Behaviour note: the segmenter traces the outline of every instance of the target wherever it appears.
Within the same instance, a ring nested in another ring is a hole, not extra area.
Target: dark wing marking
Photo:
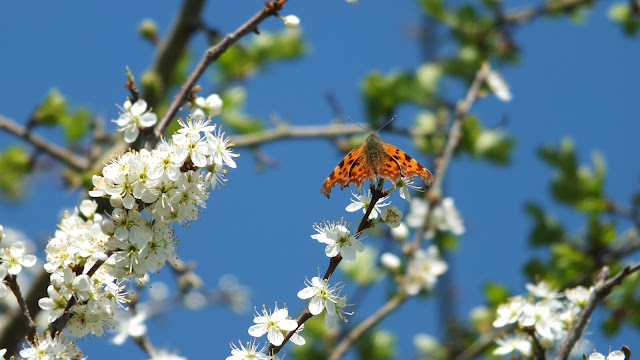
[[[332,188],[337,184],[340,184],[341,189],[348,185],[350,181],[349,176],[350,171],[353,166],[362,156],[363,145],[360,145],[347,154],[335,168],[322,185],[321,192],[329,199]]]

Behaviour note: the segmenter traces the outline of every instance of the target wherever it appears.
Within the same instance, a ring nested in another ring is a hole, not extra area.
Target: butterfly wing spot
[[[390,161],[395,163],[398,168],[398,172],[392,171],[387,178],[392,181],[397,182],[401,177],[410,178],[417,176],[423,179],[427,186],[433,182],[434,178],[432,174],[423,166],[416,161],[416,160],[406,153],[393,145],[386,143],[384,145],[385,153],[390,155],[387,161],[383,162],[386,164]],[[386,167],[390,170],[394,170],[395,169]]]
[[[338,165],[324,182],[321,188],[321,192],[328,198],[330,197],[331,190],[336,184],[340,185],[341,189],[345,187],[350,183],[350,179],[349,175],[352,168],[357,161],[361,158],[362,152],[362,144],[352,150],[349,154],[342,159]]]
[[[353,163],[350,169],[349,174],[349,181],[345,186],[352,184],[356,185],[359,192],[363,183],[363,182],[375,176],[372,170],[367,164],[364,158],[357,158]]]
[[[389,180],[395,185],[402,175],[402,171],[400,166],[397,160],[395,160],[395,156],[391,156],[387,154],[383,154],[381,166],[377,170],[377,174],[380,176]]]

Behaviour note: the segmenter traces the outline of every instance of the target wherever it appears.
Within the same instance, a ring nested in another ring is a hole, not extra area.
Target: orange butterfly
[[[372,133],[366,139],[364,143],[358,146],[346,155],[324,182],[320,191],[329,198],[332,188],[338,183],[341,189],[351,184],[355,184],[359,191],[364,181],[380,177],[388,179],[395,185],[401,177],[410,178],[416,175],[424,180],[427,186],[435,180],[431,172],[406,153],[393,145],[382,141],[379,137]]]

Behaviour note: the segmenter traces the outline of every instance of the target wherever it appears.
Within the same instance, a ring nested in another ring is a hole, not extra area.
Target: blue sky
[[[489,280],[505,283],[514,294],[524,292],[524,278],[520,275],[521,263],[531,255],[526,243],[531,223],[524,214],[523,201],[533,200],[551,207],[548,189],[552,171],[537,159],[536,148],[545,143],[558,144],[563,137],[573,137],[582,161],[587,163],[593,150],[601,151],[608,163],[607,194],[625,205],[638,184],[638,59],[640,51],[635,40],[624,37],[619,27],[606,18],[607,4],[598,4],[581,25],[562,18],[537,20],[518,29],[514,37],[523,50],[520,66],[499,69],[510,85],[515,99],[506,104],[490,96],[480,101],[471,109],[490,127],[508,117],[507,129],[518,141],[509,167],[500,167],[461,156],[452,164],[444,185],[448,194],[454,197],[468,228],[451,263],[457,287],[459,317],[464,318],[470,309],[482,302],[480,285]],[[180,231],[180,258],[198,263],[197,270],[212,288],[222,274],[233,273],[252,290],[251,304],[257,306],[287,303],[295,317],[304,304],[295,297],[305,278],[325,269],[328,262],[321,245],[311,239],[312,223],[343,216],[355,222],[358,218],[345,212],[350,193],[334,191],[330,201],[318,192],[321,184],[341,157],[328,140],[285,140],[265,145],[262,150],[280,165],[257,173],[251,152],[241,148],[238,168],[228,173],[229,185],[213,195],[201,220]],[[67,95],[72,106],[87,106],[106,120],[117,118],[116,103],[121,104],[127,94],[123,89],[125,65],[139,76],[149,65],[154,49],[136,35],[137,24],[144,18],[154,19],[164,35],[177,6],[172,2],[92,2],[72,1],[61,4],[13,2],[0,5],[1,78],[6,94],[0,98],[0,114],[22,123],[52,87]],[[339,0],[316,2],[290,0],[282,13],[298,15],[312,51],[299,61],[278,64],[246,84],[249,94],[247,111],[267,119],[273,112],[294,125],[326,124],[333,118],[324,93],[334,91],[346,114],[356,120],[364,120],[364,110],[359,91],[360,82],[370,70],[414,69],[420,62],[419,50],[407,35],[407,27],[420,21],[414,1],[387,2],[363,0],[358,8]],[[176,350],[190,359],[227,356],[230,341],[249,339],[246,329],[251,325],[252,314],[236,315],[218,307],[195,312],[180,309],[169,313],[163,321],[151,324],[150,337],[155,346]],[[62,179],[47,174],[34,177],[24,204],[0,202],[0,224],[20,229],[42,244],[53,234],[62,209],[75,206],[81,195],[61,189]],[[410,339],[417,331],[439,336],[433,300],[413,300],[382,324],[400,335],[398,358],[408,358],[413,352]],[[255,13],[263,2],[218,1],[208,4],[204,21],[228,33]],[[89,359],[146,358],[132,343],[121,347],[107,346],[107,339],[90,339],[79,344]],[[618,340],[601,338],[597,327],[591,326],[593,347],[603,351],[639,340],[637,334],[628,332]],[[581,218],[561,206],[552,209],[572,232],[580,230]],[[355,307],[355,319],[362,319],[381,302],[374,292]],[[383,139],[416,156],[418,151],[401,136],[383,135]],[[397,126],[410,126],[414,108],[398,110]],[[446,90],[450,99],[459,99],[465,90],[454,86]],[[191,48],[196,58],[205,49],[202,36]],[[262,28],[279,30],[282,22],[270,18]],[[166,268],[153,278],[170,282],[171,274]],[[15,142],[13,137],[0,133],[0,146]],[[60,142],[59,133],[43,131],[43,135]],[[505,8],[524,5],[517,1],[506,3]],[[417,314],[424,320],[407,322]]]

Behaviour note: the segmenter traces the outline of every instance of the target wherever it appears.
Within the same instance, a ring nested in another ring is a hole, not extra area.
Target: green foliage
[[[366,333],[357,343],[357,352],[360,359],[375,360],[383,360],[393,358],[395,351],[395,344],[396,340],[394,335],[389,331],[382,329],[374,329],[374,330]]]
[[[68,143],[73,144],[86,135],[92,121],[91,113],[85,109],[81,109],[73,111],[67,109],[67,100],[58,90],[52,89],[44,100],[36,109],[31,120],[33,125],[55,126],[59,126],[63,129],[65,137]]]
[[[496,307],[500,304],[506,302],[509,296],[509,293],[506,287],[500,284],[492,282],[487,282],[483,287],[485,295],[486,300],[491,306]]]
[[[0,190],[10,199],[17,200],[23,195],[24,189],[27,185],[26,178],[31,167],[30,158],[24,149],[16,146],[10,146],[0,153],[0,177]]]
[[[578,284],[589,286],[590,276],[596,269],[593,258],[570,243],[555,243],[550,246],[551,252],[549,262],[544,262],[539,259],[535,258],[529,261],[524,267],[525,274],[532,280],[539,278],[544,280],[556,287],[561,288],[568,286],[574,286]]]
[[[58,125],[62,116],[67,112],[67,99],[56,89],[52,89],[47,95],[44,100],[36,109],[31,120],[36,124],[40,125],[53,126]]]
[[[606,168],[604,160],[599,154],[595,153],[592,158],[593,164],[593,169],[586,166],[578,166],[575,149],[572,141],[568,139],[564,139],[559,147],[555,147],[550,145],[543,146],[539,151],[539,157],[556,170],[552,182],[551,187],[553,198],[558,201],[572,206],[581,211],[588,212],[598,212],[607,209],[607,202],[603,195],[603,188],[606,172]]]
[[[640,312],[634,310],[640,309],[640,294],[637,293],[640,286],[640,274],[636,272],[628,277],[606,298],[605,303],[606,308],[610,311],[610,315],[601,326],[606,335],[614,335],[620,328],[625,321],[636,328],[640,330]]]
[[[459,248],[460,244],[459,238],[451,233],[447,231],[448,232],[436,231],[436,237],[435,241],[441,251],[446,252],[451,252],[455,251]]]
[[[326,360],[329,354],[327,350],[332,348],[334,344],[331,343],[332,340],[330,336],[333,333],[325,327],[324,321],[325,311],[323,314],[313,317],[306,321],[304,325],[304,333],[303,333],[306,343],[304,346],[297,346],[288,348],[292,351],[293,358],[297,359],[314,360]]]
[[[245,134],[258,132],[264,129],[262,121],[255,117],[244,113],[243,108],[246,102],[246,90],[240,86],[234,86],[224,91],[219,94],[223,101],[223,108],[220,116],[222,123],[228,126],[237,134]]]
[[[365,79],[361,87],[364,98],[368,122],[375,127],[379,122],[388,120],[393,114],[395,108],[401,105],[414,104],[425,106],[431,103],[433,95],[437,89],[442,70],[440,66],[436,64],[424,64],[418,68],[415,72],[399,71],[395,71],[385,75],[379,72],[371,72]]]
[[[640,8],[637,3],[633,2],[618,2],[620,3],[613,4],[609,10],[609,17],[611,20],[620,24],[625,34],[629,36],[633,36],[637,33],[640,26]],[[635,10],[630,7],[630,3],[634,4],[637,8]]]
[[[422,111],[417,114],[413,128],[417,131],[425,135],[414,136],[413,141],[420,151],[424,153],[442,153],[446,144],[447,137],[446,132],[447,118],[449,114],[448,110],[442,106],[436,114],[435,114],[430,111]]]
[[[531,217],[534,222],[534,226],[529,235],[529,243],[533,246],[540,246],[549,245],[563,241],[565,236],[565,232],[561,224],[557,220],[556,218],[546,213],[538,204],[530,202],[525,205],[525,212]]]
[[[230,48],[220,57],[216,63],[217,67],[217,74],[220,81],[225,82],[244,79],[259,71],[263,70],[276,61],[289,60],[295,59],[305,54],[309,46],[305,43],[300,31],[287,29],[277,33],[262,32],[251,41]]]
[[[361,286],[365,286],[370,285],[378,281],[384,277],[384,272],[377,266],[378,254],[376,250],[370,246],[366,246],[364,251],[358,254],[355,261],[342,264],[340,268],[342,272],[354,280],[354,282]]]
[[[171,75],[170,84],[162,84],[164,87],[169,88],[183,84],[187,80],[189,73],[193,56],[189,51],[184,51],[180,56],[176,65]]]
[[[508,136],[502,129],[488,129],[484,128],[479,119],[474,116],[468,116],[463,120],[461,131],[462,134],[459,145],[456,151],[458,153],[465,152],[476,158],[483,159],[496,164],[509,164],[510,154],[515,145],[515,139]]]

